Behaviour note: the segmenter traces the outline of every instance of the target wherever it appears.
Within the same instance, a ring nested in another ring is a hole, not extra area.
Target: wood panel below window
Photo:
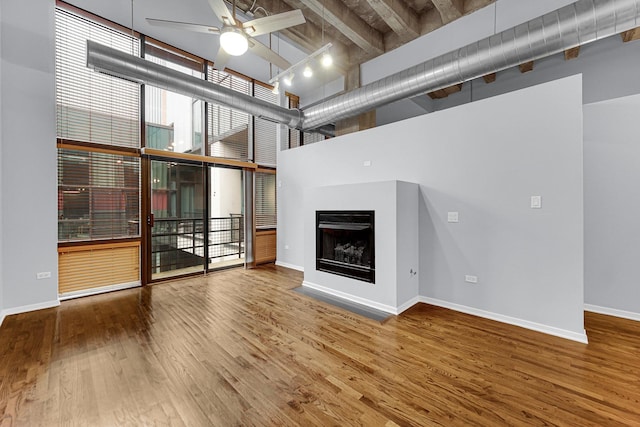
[[[262,231],[256,231],[255,246],[255,264],[262,264],[275,261],[276,259],[276,230],[266,230]]]
[[[140,281],[140,241],[135,241],[128,242],[93,244],[58,248],[59,258],[59,294],[63,295],[68,293],[95,289],[107,286],[121,285],[135,283]]]

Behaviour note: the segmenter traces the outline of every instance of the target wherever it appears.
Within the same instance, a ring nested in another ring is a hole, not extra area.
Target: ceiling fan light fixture
[[[233,56],[241,56],[248,50],[248,41],[246,36],[241,29],[234,27],[224,27],[220,36],[220,43],[225,52]]]
[[[283,78],[283,81],[286,86],[291,86],[293,81],[294,75],[294,73],[290,73],[289,75]]]
[[[303,72],[303,76],[307,78],[309,78],[313,76],[313,72],[310,66],[307,64],[304,69]]]
[[[327,68],[331,66],[333,63],[333,59],[331,55],[327,52],[325,53],[324,53],[321,59],[321,64],[322,62],[323,67]]]

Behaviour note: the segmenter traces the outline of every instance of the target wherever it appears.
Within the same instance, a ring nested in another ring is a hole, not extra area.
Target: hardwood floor
[[[627,426],[640,425],[640,323],[589,313],[585,316],[590,343],[586,345],[423,304],[382,324],[315,301],[290,290],[301,283],[302,273],[267,265],[254,270],[229,270],[202,277],[63,302],[61,307],[7,317],[0,331],[0,426],[23,425],[68,425],[91,426],[141,425],[229,426],[240,425],[353,425],[376,426],[413,425],[500,425]]]

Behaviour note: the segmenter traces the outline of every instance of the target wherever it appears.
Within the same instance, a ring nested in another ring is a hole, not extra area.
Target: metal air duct
[[[640,23],[640,0],[581,0],[515,27],[417,65],[303,110],[304,115],[302,129],[313,129],[339,119],[357,115],[392,102],[441,89],[544,57],[638,27]]]
[[[169,68],[91,41],[87,41],[87,66],[100,72],[122,78],[139,83],[143,83],[205,101],[227,106],[264,119],[281,123],[293,128],[299,127],[301,120],[301,112],[296,109],[287,109],[256,98]]]

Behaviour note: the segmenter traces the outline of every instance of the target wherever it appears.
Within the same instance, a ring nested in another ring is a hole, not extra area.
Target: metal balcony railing
[[[242,258],[244,254],[244,216],[237,214],[233,214],[227,217],[214,217],[208,219],[208,238],[205,237],[204,219],[200,218],[165,218],[155,219],[152,231],[152,267],[154,271],[159,272],[179,269],[203,264],[205,253],[205,244],[208,244],[208,263],[212,262],[217,259],[227,257],[233,257]]]

